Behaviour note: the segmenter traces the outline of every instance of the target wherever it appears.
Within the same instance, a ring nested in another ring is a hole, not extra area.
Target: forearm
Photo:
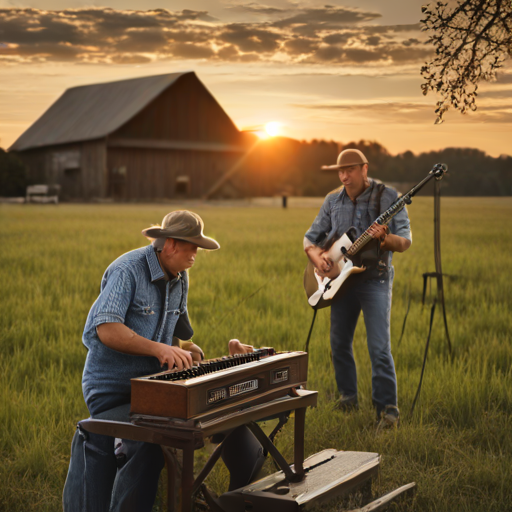
[[[176,367],[180,370],[184,368],[191,368],[193,361],[191,353],[178,347],[170,346],[166,344],[153,341],[139,335],[125,325],[120,323],[106,323],[97,326],[97,333],[101,341],[108,347],[115,350],[129,355],[148,356],[156,357],[159,361],[162,368],[166,363],[169,369]],[[199,358],[201,358],[202,352],[199,348],[200,353]]]
[[[396,252],[403,252],[407,250],[411,245],[411,241],[406,238],[396,235],[392,234],[388,234],[385,239],[381,246],[381,250]]]
[[[162,344],[152,341],[137,334],[124,324],[118,323],[107,323],[97,326],[97,332],[98,336],[103,344],[112,349],[123,353],[133,355],[158,357],[158,349]]]

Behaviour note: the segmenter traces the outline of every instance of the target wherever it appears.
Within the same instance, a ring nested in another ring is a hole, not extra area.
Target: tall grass
[[[421,303],[422,273],[434,271],[433,244],[433,204],[430,198],[416,198],[409,208],[413,229],[413,244],[407,252],[393,257],[396,270],[392,316],[392,345],[397,370],[402,424],[400,430],[376,435],[374,413],[371,403],[371,375],[363,321],[357,326],[354,347],[358,367],[361,410],[348,416],[333,409],[336,392],[330,359],[328,310],[319,311],[310,347],[309,388],[319,390],[319,407],[307,413],[306,450],[308,455],[326,448],[379,452],[383,457],[379,489],[384,492],[412,480],[419,484],[414,507],[427,511],[465,511],[512,510],[512,415],[512,347],[510,342],[512,286],[508,272],[512,264],[512,238],[508,224],[512,214],[511,198],[442,198],[442,257],[449,331],[453,346],[453,358],[448,353],[440,308],[436,311],[423,388],[413,417],[409,413],[419,380],[435,283],[424,307]],[[80,339],[87,313],[97,295],[103,270],[119,255],[146,243],[139,230],[159,221],[173,207],[162,205],[5,205],[0,207],[0,474],[0,511],[59,511],[60,499],[69,460],[69,448],[76,421],[88,416],[81,393],[81,373],[86,353]],[[257,346],[272,346],[280,350],[303,349],[312,316],[301,285],[305,258],[302,251],[302,236],[316,214],[316,209],[235,208],[199,205],[194,209],[205,219],[206,234],[217,239],[223,248],[215,252],[200,252],[191,274],[189,308],[197,342],[209,358],[226,353],[226,342],[232,337]],[[289,424],[276,440],[285,455],[291,460],[293,429]],[[226,472],[221,466],[209,481],[219,492],[226,483]],[[403,341],[397,345],[409,299],[411,304]]]

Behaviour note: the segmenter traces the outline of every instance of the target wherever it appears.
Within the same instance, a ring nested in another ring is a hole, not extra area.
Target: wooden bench
[[[49,203],[58,204],[58,195],[60,191],[60,185],[53,185],[39,184],[37,185],[33,185],[27,186],[25,202],[28,203],[34,203],[47,204]]]

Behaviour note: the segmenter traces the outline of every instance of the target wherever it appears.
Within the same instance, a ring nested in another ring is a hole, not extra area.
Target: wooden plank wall
[[[16,153],[27,166],[29,179],[29,184],[61,184],[61,199],[66,200],[72,199],[89,201],[98,198],[105,198],[108,184],[106,170],[106,149],[105,140],[53,146],[38,149]],[[75,177],[79,182],[75,184],[68,183],[65,174],[66,169],[75,167],[80,169]]]
[[[105,138],[97,141],[82,142],[81,147],[81,164],[82,174],[83,200],[92,200],[96,198],[103,198],[107,197],[108,180],[107,173],[107,152]]]
[[[190,74],[182,77],[152,102],[129,122],[111,135],[114,138],[155,139],[218,142],[228,144],[241,144],[241,134],[232,121],[215,99],[198,79],[195,75]]]
[[[111,173],[113,169],[126,168],[126,175],[124,187],[117,186],[117,195],[114,199],[123,200],[169,199],[176,197],[176,180],[178,176],[188,176],[190,180],[189,194],[180,197],[201,198],[211,187],[240,157],[240,153],[220,153],[216,152],[146,149],[108,148],[108,168]],[[108,191],[109,196],[114,192],[111,186]]]

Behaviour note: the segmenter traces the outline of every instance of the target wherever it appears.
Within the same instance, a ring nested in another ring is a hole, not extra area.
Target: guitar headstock
[[[445,173],[447,173],[448,169],[447,165],[443,163],[439,163],[434,166],[430,172],[430,174],[434,174],[436,179],[437,180],[438,180],[442,179]]]

